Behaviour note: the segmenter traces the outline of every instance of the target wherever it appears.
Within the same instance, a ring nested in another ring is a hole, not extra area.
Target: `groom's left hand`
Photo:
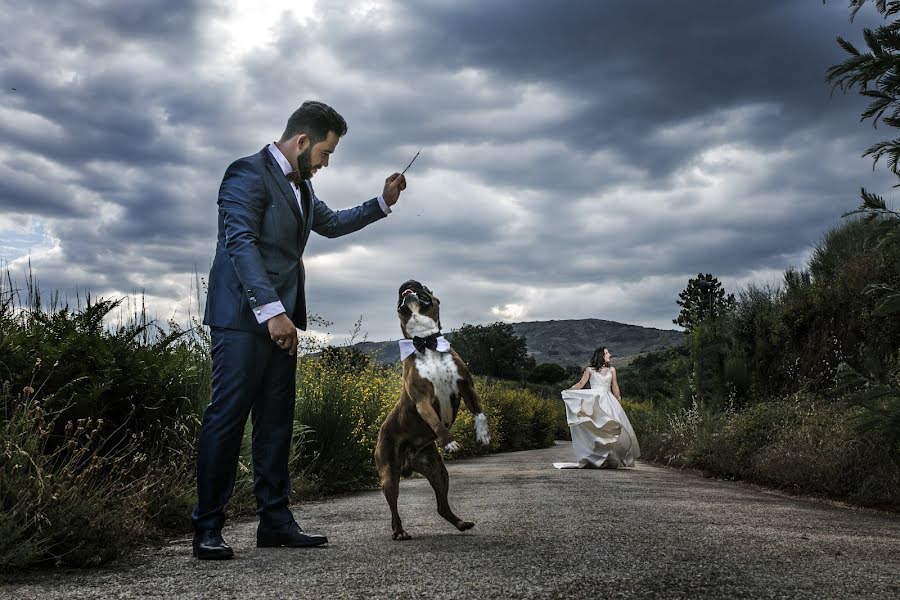
[[[401,191],[406,190],[406,181],[405,176],[399,173],[394,173],[385,180],[385,182],[382,195],[387,205],[392,206],[398,201]]]

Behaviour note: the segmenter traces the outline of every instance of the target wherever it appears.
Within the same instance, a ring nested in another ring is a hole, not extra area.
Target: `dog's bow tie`
[[[440,352],[448,352],[450,349],[450,343],[442,336],[438,333],[423,338],[419,337],[415,337],[412,339],[405,339],[399,340],[400,354],[400,360],[402,361],[415,352],[424,352],[426,348]]]

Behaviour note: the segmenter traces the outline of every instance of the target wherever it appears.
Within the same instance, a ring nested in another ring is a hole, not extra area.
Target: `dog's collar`
[[[427,349],[435,350],[439,352],[448,352],[450,349],[450,343],[438,332],[425,337],[415,337],[411,339],[405,339],[399,340],[400,356],[400,360],[402,361],[415,352],[423,353]]]

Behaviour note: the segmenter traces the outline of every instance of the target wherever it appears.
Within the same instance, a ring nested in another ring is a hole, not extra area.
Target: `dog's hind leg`
[[[385,460],[382,454],[385,450],[379,442],[376,452],[376,464],[382,489],[389,506],[392,516],[391,523],[394,540],[408,540],[412,537],[403,529],[401,520],[399,516],[397,503],[399,494],[400,474],[399,466],[395,461]]]
[[[449,505],[448,499],[449,483],[449,476],[445,465],[435,445],[428,445],[417,454],[413,469],[426,477],[434,490],[437,502],[438,513],[462,532],[475,526],[473,522],[464,521],[454,514]]]

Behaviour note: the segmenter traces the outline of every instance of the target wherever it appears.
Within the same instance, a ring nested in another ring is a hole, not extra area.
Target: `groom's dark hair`
[[[281,140],[284,141],[298,134],[306,134],[311,140],[313,144],[320,142],[326,139],[329,132],[333,132],[339,137],[343,137],[347,132],[347,123],[341,115],[328,105],[318,101],[305,101],[289,118]]]

